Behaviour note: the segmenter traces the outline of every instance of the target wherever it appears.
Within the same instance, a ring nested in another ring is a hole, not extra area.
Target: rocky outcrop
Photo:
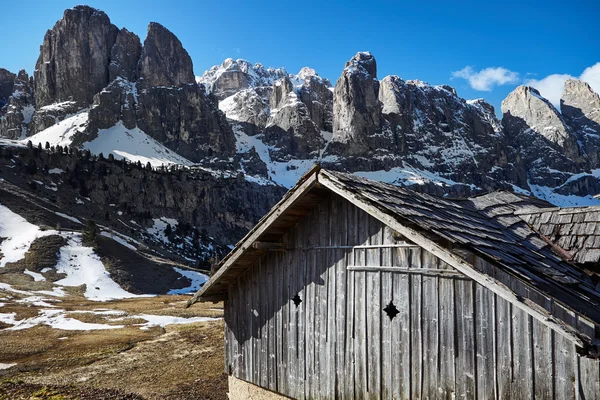
[[[137,66],[141,56],[142,46],[139,37],[133,33],[124,28],[118,32],[115,44],[111,47],[111,61],[109,65],[109,81],[111,82],[117,78],[120,77],[132,82],[137,79]]]
[[[4,107],[8,103],[8,99],[13,93],[14,82],[16,78],[15,74],[3,68],[0,68],[0,108]]]
[[[271,87],[276,80],[287,77],[287,72],[283,69],[265,68],[263,65],[258,63],[253,65],[247,61],[241,59],[235,60],[228,58],[220,65],[214,66],[203,74],[200,78],[198,82],[204,85],[208,91],[213,93],[220,101],[244,89],[254,88],[260,94],[268,101],[270,92],[261,91],[260,88]]]
[[[368,139],[381,129],[381,107],[378,99],[379,89],[379,83],[377,79],[377,68],[375,59],[369,52],[362,52],[357,54],[346,63],[341,76],[336,83],[334,91],[333,106],[333,131],[332,144],[328,147],[330,151],[352,156],[359,155],[367,155],[369,150]]]
[[[306,105],[310,117],[319,130],[324,131],[332,132],[333,128],[333,94],[331,90],[331,83],[326,79],[319,77],[315,70],[311,68],[306,67],[301,69],[299,73],[294,77],[297,84],[297,94],[300,101]]]
[[[94,139],[99,129],[107,129],[122,121],[124,126],[128,129],[132,129],[137,126],[136,111],[136,99],[137,93],[135,84],[121,77],[118,77],[103,90],[94,96],[94,102],[89,112],[88,123],[86,131],[87,135],[76,138],[75,142],[76,146],[84,141],[89,141]]]
[[[22,69],[16,76],[5,70],[0,70],[0,93],[4,92],[4,94],[0,94],[0,137],[12,139],[21,139],[27,136],[29,125],[35,110],[34,103],[32,83],[27,73]]]
[[[551,103],[540,95],[536,89],[528,86],[518,86],[502,103],[503,118],[502,123],[506,135],[510,143],[516,150],[525,168],[528,172],[530,182],[539,185],[553,187],[561,184],[567,179],[569,174],[579,171],[586,167],[585,160],[581,160],[576,138],[561,116]],[[583,161],[584,165],[580,165]]]
[[[572,129],[582,145],[584,151],[590,162],[592,168],[596,168],[600,167],[600,97],[597,93],[593,91],[589,84],[583,81],[574,79],[570,79],[566,81],[560,104],[562,116]]]
[[[192,161],[197,162],[207,161],[211,158],[227,159],[235,154],[235,136],[223,113],[218,110],[216,100],[205,93],[204,88],[193,83],[179,87],[155,87],[142,90],[139,94],[136,114],[138,127],[146,133],[172,150]]]
[[[382,105],[382,113],[388,130],[392,133],[389,137],[390,142],[387,146],[391,153],[402,157],[404,165],[424,170],[435,169],[436,173],[448,179],[458,182],[471,182],[483,188],[491,188],[503,181],[527,183],[518,174],[513,165],[509,165],[504,136],[499,122],[495,117],[493,107],[483,100],[467,101],[458,97],[455,90],[447,85],[433,86],[423,82],[414,80],[405,81],[396,76],[387,76],[380,83],[379,99]]]
[[[151,22],[148,27],[148,32],[141,53],[139,64],[139,79],[138,86],[140,89],[158,86],[179,86],[195,82],[191,58],[177,37],[167,29],[161,25],[155,22]]]
[[[264,141],[272,147],[270,151],[271,158],[278,161],[286,161],[293,158],[305,159],[318,157],[319,151],[324,145],[324,141],[320,133],[319,127],[313,122],[306,104],[300,101],[291,81],[287,77],[275,82],[270,103],[270,114],[264,134]]]
[[[87,6],[77,6],[65,11],[63,18],[50,30],[46,34],[42,45],[34,74],[36,107],[42,107],[49,104],[67,101],[75,101],[85,107],[92,102],[94,95],[102,90],[109,82],[108,68],[111,56],[111,50],[117,38],[118,28],[111,23],[107,15],[103,12]]]

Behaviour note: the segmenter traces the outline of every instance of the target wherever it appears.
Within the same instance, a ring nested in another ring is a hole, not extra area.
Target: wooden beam
[[[447,269],[418,268],[399,267],[379,266],[358,266],[350,265],[345,268],[350,271],[383,272],[392,272],[410,274],[415,274],[436,275],[443,276],[462,277],[466,279],[470,279],[463,274],[455,270]]]
[[[358,195],[345,189],[343,184],[337,181],[335,177],[328,175],[326,171],[319,171],[319,183],[334,192],[395,230],[408,239],[436,256],[476,282],[487,288],[545,325],[551,328],[582,348],[587,347],[575,329],[534,308],[536,304],[527,299],[524,299],[500,282],[493,278],[480,272],[456,255],[447,250],[434,241],[417,231],[402,224],[393,216],[383,211],[371,204],[370,200],[365,199]]]
[[[270,251],[286,251],[288,248],[288,244],[283,242],[269,242],[257,241],[252,244],[253,249],[260,249]]]

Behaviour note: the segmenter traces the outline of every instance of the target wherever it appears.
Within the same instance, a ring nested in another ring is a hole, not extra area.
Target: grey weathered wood
[[[423,347],[422,326],[423,322],[422,311],[422,276],[415,274],[410,274],[410,297],[411,301],[410,314],[411,356],[411,399],[422,399],[423,372]],[[410,250],[410,257],[408,261],[410,266],[416,268],[421,266],[421,249]]]
[[[494,359],[494,317],[493,300],[494,294],[477,283],[476,288],[475,326],[476,324],[476,350],[477,390],[477,398],[482,399],[491,399],[495,398],[495,376],[494,372],[495,368]]]
[[[346,269],[351,270],[377,272],[381,271],[388,272],[406,273],[427,275],[434,276],[453,276],[459,278],[469,279],[462,274],[455,271],[450,270],[426,268],[402,267],[378,266],[371,266],[373,265],[363,266],[349,265]]]
[[[293,398],[395,398],[566,398],[597,399],[600,376],[598,361],[579,357],[572,342],[557,332],[551,322],[542,323],[488,288],[478,285],[434,254],[411,246],[397,246],[394,230],[344,200],[331,197],[296,225],[283,240],[288,244],[288,252],[266,252],[230,285],[225,305],[225,344],[226,370],[240,378],[274,390]],[[545,308],[571,323],[588,336],[595,335],[593,323],[554,303],[542,292],[528,288],[487,262],[476,258],[478,271],[494,277],[525,298],[533,298]],[[392,299],[400,313],[391,321],[383,310]],[[298,293],[302,301],[298,307],[290,300]]]
[[[439,280],[439,301],[438,306],[439,310],[440,322],[439,326],[440,330],[440,359],[439,386],[441,390],[441,397],[446,399],[451,398],[456,393],[455,382],[455,360],[456,356],[455,343],[455,327],[454,286],[454,281],[452,277],[441,277]]]
[[[438,304],[439,295],[438,286],[438,278],[433,276],[423,276],[422,280],[423,300],[422,308],[423,328],[422,336],[423,346],[423,370],[422,377],[423,381],[422,385],[424,398],[434,398],[438,397],[439,379],[439,327]],[[422,256],[422,266],[424,269],[437,270],[437,258],[428,252],[423,251]]]
[[[580,387],[583,399],[588,400],[600,400],[600,360],[583,357],[580,357]]]
[[[532,334],[533,344],[533,355],[534,357],[533,364],[535,372],[534,378],[535,388],[534,398],[550,399],[554,398],[554,389],[553,385],[554,375],[553,364],[552,339],[551,330],[542,324],[534,322]]]
[[[381,272],[366,272],[367,316],[367,335],[366,339],[367,345],[367,379],[369,398],[377,398],[381,390],[381,321],[383,313],[381,303]],[[369,243],[372,245],[378,245],[382,243],[382,230],[379,222],[373,218],[369,218]],[[381,264],[381,248],[366,249],[366,260],[367,264],[375,263]]]
[[[513,347],[512,332],[512,305],[500,297],[496,295],[495,307],[496,305],[496,332],[497,376],[498,398],[503,399],[511,397],[514,375],[512,360]]]
[[[522,399],[533,398],[533,361],[531,357],[530,341],[531,333],[531,329],[529,316],[521,310],[513,307],[512,329],[513,337],[513,357],[514,381],[512,397]]]
[[[456,320],[456,327],[455,334],[457,339],[456,378],[456,390],[466,398],[470,399],[476,397],[476,383],[475,376],[476,372],[475,357],[475,341],[473,300],[473,283],[465,281],[455,280],[456,306],[455,310]]]
[[[575,399],[575,386],[576,378],[574,369],[575,365],[574,361],[576,356],[575,347],[572,342],[560,335],[554,334],[554,349],[555,371],[556,375],[555,384],[555,393],[562,399]]]

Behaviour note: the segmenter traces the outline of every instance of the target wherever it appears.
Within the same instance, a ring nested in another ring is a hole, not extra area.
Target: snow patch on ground
[[[41,281],[46,281],[46,279],[42,274],[31,271],[27,269],[25,269],[24,274],[26,274],[32,277],[36,282]]]
[[[110,128],[99,130],[97,138],[90,142],[85,143],[84,148],[95,154],[103,153],[106,158],[110,153],[117,159],[126,159],[132,162],[140,161],[145,166],[148,162],[155,167],[163,165],[180,164],[188,166],[193,164],[192,162],[165,147],[138,128],[127,129],[120,120],[116,125]]]
[[[198,291],[203,284],[208,280],[208,276],[197,271],[185,270],[175,267],[173,267],[175,271],[191,280],[191,285],[188,287],[180,289],[174,289],[170,290],[167,294],[183,294],[192,293]]]
[[[105,237],[110,238],[113,240],[134,251],[137,251],[137,248],[131,244],[121,237],[114,234],[106,231],[102,231],[100,234]]]
[[[597,199],[590,195],[584,197],[573,195],[565,195],[559,194],[553,191],[554,189],[549,187],[536,185],[530,185],[531,191],[534,196],[547,201],[559,207],[595,206],[600,206],[600,199]]]
[[[18,364],[16,363],[0,363],[0,370],[5,370],[10,368]]]
[[[188,318],[180,317],[143,314],[138,315],[134,315],[126,317],[128,318],[137,318],[144,319],[148,322],[139,325],[141,330],[146,330],[150,328],[155,326],[159,326],[164,328],[166,325],[181,324],[188,324],[198,322],[202,322],[219,320],[221,318],[197,317],[192,317]],[[117,321],[120,319],[115,319],[112,321]]]
[[[171,227],[173,231],[178,224],[178,221],[175,219],[164,217],[160,217],[162,218],[157,218],[153,219],[153,226],[146,231],[156,240],[165,243],[169,243],[169,239],[165,234],[165,230],[168,225],[172,226]]]
[[[55,212],[55,214],[61,217],[69,220],[78,224],[82,224],[82,222],[76,218],[74,217],[72,217],[63,213],[57,212]]]
[[[22,217],[4,206],[0,204],[0,237],[6,238],[0,245],[0,252],[3,256],[0,260],[0,268],[5,267],[8,262],[15,262],[23,259],[31,244],[37,238],[59,233],[56,231],[41,231],[39,227],[28,222]]]
[[[125,325],[114,325],[91,323],[86,323],[73,318],[66,317],[64,310],[56,309],[42,309],[36,317],[27,318],[20,320],[15,319],[16,313],[0,313],[0,321],[12,326],[7,330],[19,330],[31,328],[40,325],[46,325],[55,329],[80,331],[91,330],[120,329]]]
[[[74,134],[79,131],[83,131],[88,120],[88,114],[87,109],[68,118],[66,118],[58,123],[44,130],[39,132],[32,136],[24,139],[21,142],[25,144],[30,140],[35,147],[40,143],[44,146],[47,141],[52,146],[69,146],[72,142]]]
[[[83,246],[82,241],[81,234],[73,234],[69,239],[68,244],[60,249],[59,260],[56,267],[57,273],[65,273],[67,276],[54,284],[66,286],[77,286],[86,284],[85,297],[91,300],[98,301],[103,301],[117,299],[139,297],[146,297],[150,295],[136,295],[128,292],[121,288],[117,283],[113,281],[99,258],[94,252],[92,248]]]

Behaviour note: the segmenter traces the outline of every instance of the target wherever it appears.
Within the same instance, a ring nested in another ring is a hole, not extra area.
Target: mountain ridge
[[[33,80],[25,72],[0,74],[1,104],[0,137],[38,143],[36,135],[77,114],[81,123],[59,136],[62,143],[97,151],[91,144],[110,131],[112,136],[104,144],[117,137],[136,137],[143,142],[156,141],[157,154],[173,153],[173,158],[138,155],[116,148],[112,155],[118,158],[152,160],[154,166],[173,163],[195,164],[218,171],[243,174],[253,181],[270,180],[287,187],[316,161],[328,168],[365,174],[437,194],[461,195],[498,189],[519,190],[547,198],[566,194],[565,185],[586,203],[600,188],[596,174],[599,162],[595,136],[598,132],[595,109],[581,109],[579,97],[598,95],[575,83],[565,87],[565,117],[536,91],[520,85],[502,103],[503,120],[497,118],[493,107],[484,100],[466,100],[459,97],[455,89],[447,85],[433,86],[419,80],[405,80],[393,75],[378,79],[376,58],[369,52],[359,52],[347,62],[334,86],[310,67],[303,67],[298,74],[289,74],[285,68],[269,68],[240,59],[229,59],[194,77],[192,61],[177,37],[159,23],[151,22],[144,42],[126,29],[114,26],[106,14],[86,5],[70,9],[45,36]],[[88,70],[93,79],[78,87],[70,74]],[[54,44],[68,37],[61,49]],[[526,113],[532,107],[538,114]]]

